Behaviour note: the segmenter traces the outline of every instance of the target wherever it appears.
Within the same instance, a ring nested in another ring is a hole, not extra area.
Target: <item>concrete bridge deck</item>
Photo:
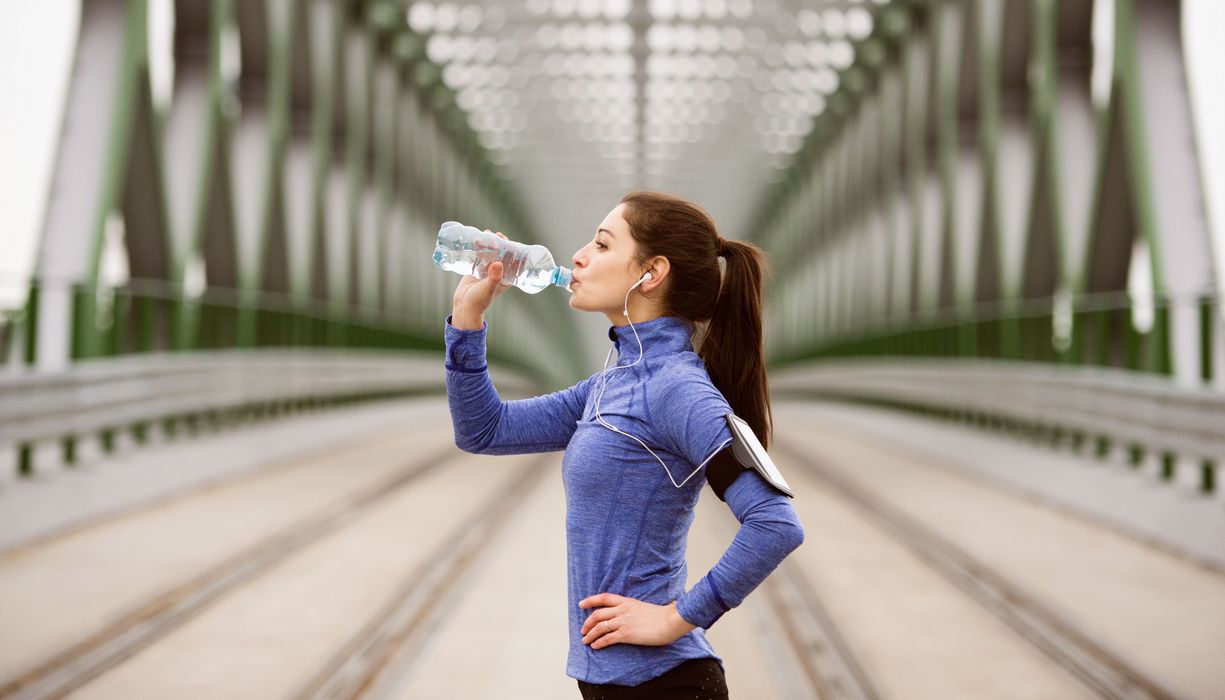
[[[564,672],[567,639],[563,512],[559,454],[479,458],[454,449],[444,402],[432,398],[323,413],[87,459],[85,465],[2,485],[0,499],[0,697],[179,698],[214,697],[574,698],[579,691]],[[875,697],[935,698],[1225,697],[1225,574],[1212,548],[1225,539],[1225,503],[1179,492],[1142,471],[1053,453],[1002,438],[894,414],[822,404],[778,402],[776,459],[793,485],[808,539],[760,589],[708,632],[725,665],[733,698]],[[689,539],[691,585],[718,559],[738,526],[728,509],[706,490]],[[1063,498],[1033,485],[1052,482],[1051,473],[1062,473]]]

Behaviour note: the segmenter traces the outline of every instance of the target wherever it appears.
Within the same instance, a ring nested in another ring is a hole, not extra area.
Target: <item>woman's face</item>
[[[576,310],[605,312],[612,319],[621,317],[627,291],[644,273],[636,261],[637,245],[622,214],[626,205],[620,203],[601,222],[591,241],[573,255],[572,261],[574,268],[569,305]],[[650,281],[637,289],[643,292]]]

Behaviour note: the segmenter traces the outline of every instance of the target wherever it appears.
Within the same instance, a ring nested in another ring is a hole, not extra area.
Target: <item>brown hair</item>
[[[626,205],[623,215],[638,246],[637,262],[643,265],[656,255],[667,258],[671,267],[663,303],[665,314],[681,317],[695,323],[708,322],[698,352],[716,388],[723,394],[735,413],[747,422],[767,448],[773,429],[764,361],[762,322],[763,279],[768,272],[765,253],[754,244],[721,238],[711,216],[697,205],[675,196],[638,190],[625,195],[620,201]],[[721,276],[718,257],[726,260],[726,272]]]

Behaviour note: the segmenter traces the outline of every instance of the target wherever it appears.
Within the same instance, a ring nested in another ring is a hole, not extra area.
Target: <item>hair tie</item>
[[[725,238],[719,237],[717,240],[717,256],[721,257],[725,257],[728,251],[728,243]]]

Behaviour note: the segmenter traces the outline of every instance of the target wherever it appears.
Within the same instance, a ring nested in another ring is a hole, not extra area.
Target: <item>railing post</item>
[[[161,310],[167,302],[155,295],[146,293],[137,295],[135,299],[138,309],[139,326],[138,331],[139,335],[138,348],[140,352],[150,352],[156,348],[155,336],[158,326],[157,318]]]
[[[77,455],[76,444],[77,446],[76,436],[69,435],[62,438],[61,442],[62,458],[65,464],[70,465],[75,465],[77,461]]]
[[[1022,322],[1013,309],[1009,314],[999,321],[999,357],[1003,359],[1018,359],[1020,355],[1019,341],[1020,335],[1018,326]]]
[[[97,356],[98,334],[96,319],[96,296],[93,290],[87,288],[83,285],[73,285],[72,320],[71,360],[77,360]]]
[[[37,355],[39,304],[41,293],[41,281],[36,277],[31,280],[29,289],[23,323],[24,349],[24,363],[28,366],[32,366],[36,363]]]
[[[19,475],[25,477],[31,476],[33,472],[32,457],[32,445],[29,443],[22,443],[17,446],[17,470]]]
[[[1110,354],[1110,323],[1112,312],[1108,310],[1100,310],[1095,313],[1094,342],[1093,351],[1095,355],[1092,363],[1099,366],[1108,366]]]
[[[1146,340],[1153,332],[1152,328],[1145,334],[1136,329],[1130,312],[1121,321],[1123,333],[1123,367],[1132,370],[1145,370],[1145,357],[1150,353],[1145,353]]]
[[[1215,310],[1214,297],[1210,295],[1201,295],[1198,300],[1200,330],[1200,366],[1199,377],[1204,384],[1209,385],[1213,383],[1215,369],[1213,365],[1215,341],[1214,334],[1215,322]]]
[[[1151,371],[1167,376],[1174,375],[1172,341],[1173,337],[1171,325],[1173,316],[1171,308],[1172,301],[1168,297],[1156,303],[1155,315],[1150,347],[1152,351]]]
[[[127,324],[132,300],[130,286],[111,290],[111,298],[110,325],[105,335],[104,355],[109,356],[116,356],[124,354],[125,329]]]
[[[239,301],[234,320],[235,330],[235,346],[242,348],[256,347],[257,343],[256,333],[257,329],[257,318],[258,310],[252,302],[250,290],[243,289],[238,291]]]
[[[976,357],[978,352],[977,333],[977,324],[971,319],[965,319],[959,318],[956,325],[957,346],[955,355],[962,357]]]

